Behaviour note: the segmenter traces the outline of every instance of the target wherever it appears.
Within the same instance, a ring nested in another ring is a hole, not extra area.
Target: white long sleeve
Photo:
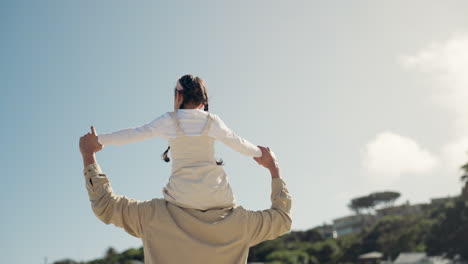
[[[240,153],[247,156],[257,157],[261,157],[262,153],[260,149],[255,145],[248,141],[240,137],[225,125],[224,123],[218,116],[214,115],[214,127],[212,124],[211,130],[209,134],[227,146]]]
[[[125,129],[110,133],[98,135],[98,140],[100,144],[105,145],[123,145],[144,140],[149,138],[161,136],[167,128],[167,124],[166,120],[168,115],[165,114],[161,116],[146,124],[139,127]]]
[[[154,137],[162,137],[168,140],[176,138],[175,125],[168,113],[166,113],[146,124],[139,127],[124,129],[116,132],[98,135],[99,142],[103,145],[122,145],[144,140]],[[216,115],[214,115],[213,122],[208,133],[212,137],[240,153],[247,156],[258,157],[262,155],[261,150],[255,145],[240,137],[225,125],[223,121]],[[194,109],[182,109],[178,111],[178,116],[181,128],[187,136],[199,136],[201,133],[206,123],[208,113],[202,110]]]

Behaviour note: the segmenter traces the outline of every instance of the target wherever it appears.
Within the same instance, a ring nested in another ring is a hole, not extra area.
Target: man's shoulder
[[[139,204],[139,209],[140,215],[142,215],[145,219],[150,221],[155,219],[153,218],[158,218],[166,214],[167,210],[167,202],[163,199],[159,198],[155,198],[151,200],[140,201]]]
[[[236,206],[238,207],[233,208],[233,213],[238,214],[244,214],[246,215],[251,214],[255,214],[259,212],[260,211],[245,209],[245,208],[241,206]]]
[[[155,198],[151,200],[140,201],[139,204],[140,208],[144,210],[158,210],[158,211],[165,208],[166,206],[166,201],[163,199],[159,198]]]

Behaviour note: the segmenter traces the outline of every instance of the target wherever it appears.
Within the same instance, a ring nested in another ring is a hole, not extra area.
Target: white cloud
[[[446,133],[440,135],[445,142],[441,144],[438,151],[430,152],[415,139],[408,138],[391,132],[380,133],[366,145],[363,158],[363,168],[374,186],[387,186],[404,179],[407,184],[415,183],[422,184],[413,176],[420,175],[424,176],[425,190],[436,195],[451,193],[460,188],[460,183],[457,178],[461,174],[460,167],[468,161],[468,50],[468,34],[459,34],[446,41],[431,44],[412,55],[401,57],[402,64],[409,70],[422,73],[421,79],[428,83],[426,93],[421,95],[427,97],[436,106],[445,112],[448,121],[454,123],[453,127],[447,128]],[[405,189],[412,190],[408,185],[398,186]]]
[[[438,163],[438,159],[427,150],[418,145],[415,140],[390,132],[385,132],[377,135],[375,139],[368,143],[364,151],[363,165],[366,170],[369,177],[372,181],[384,185],[392,184],[401,178],[405,174],[420,174],[429,172],[436,167]]]
[[[411,56],[402,57],[403,64],[409,69],[415,69],[422,72],[427,73],[424,77],[436,82],[436,89],[428,92],[433,100],[448,110],[456,125],[456,134],[460,137],[466,137],[468,130],[468,38],[468,34],[462,35],[460,34],[445,42],[439,43],[434,43],[428,47]]]
[[[449,110],[449,114],[454,121],[455,125],[455,131],[450,131],[454,137],[443,146],[442,145],[440,156],[443,161],[445,171],[449,173],[459,173],[460,166],[465,163],[468,159],[467,153],[468,149],[468,34],[458,34],[451,39],[441,43],[434,43],[427,48],[422,50],[413,56],[408,56],[403,59],[404,65],[411,69],[415,69],[430,74],[426,76],[435,81],[437,90],[432,91],[432,99],[440,105]]]

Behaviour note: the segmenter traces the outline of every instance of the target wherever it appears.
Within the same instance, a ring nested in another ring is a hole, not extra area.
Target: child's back
[[[181,206],[188,208],[194,208],[204,210],[212,208],[225,208],[235,205],[235,199],[223,168],[216,163],[215,156],[214,145],[215,139],[209,136],[209,132],[213,118],[208,114],[206,123],[200,135],[198,136],[187,136],[181,128],[176,112],[172,112],[170,115],[175,124],[177,137],[169,141],[173,160],[171,176],[168,183],[164,189],[164,193],[165,199]]]

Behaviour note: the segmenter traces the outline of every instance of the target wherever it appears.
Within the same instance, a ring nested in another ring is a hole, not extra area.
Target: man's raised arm
[[[150,207],[149,203],[130,199],[124,196],[115,195],[111,187],[107,176],[103,174],[97,162],[95,153],[101,150],[102,146],[98,141],[95,129],[91,126],[91,132],[81,137],[79,145],[83,160],[84,168],[84,175],[86,183],[86,187],[93,210],[96,216],[102,221],[107,224],[112,224],[125,229],[125,231],[134,236],[138,237],[142,237],[142,231],[141,220],[144,207]]]
[[[254,159],[258,164],[263,166],[269,170],[272,180],[272,186],[271,201],[272,205],[270,209],[266,210],[249,213],[249,226],[250,242],[249,246],[255,245],[263,241],[273,239],[288,232],[290,230],[292,221],[290,214],[291,206],[291,196],[290,196],[285,182],[281,178],[279,165],[273,152],[268,148],[258,146],[262,151],[262,156]]]

